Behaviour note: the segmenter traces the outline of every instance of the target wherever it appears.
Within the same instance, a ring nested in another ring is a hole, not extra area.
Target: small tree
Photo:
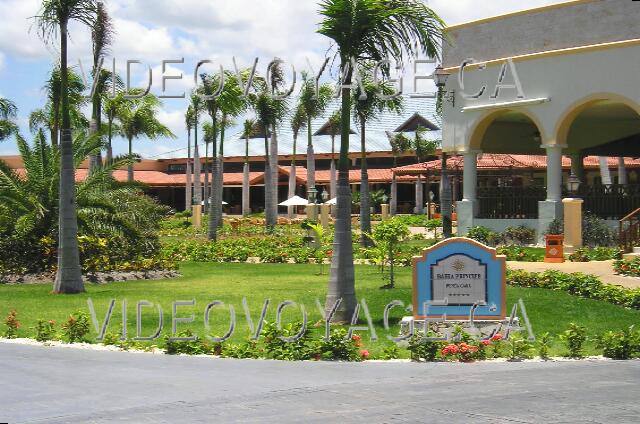
[[[382,288],[386,289],[395,288],[394,274],[394,268],[395,256],[398,251],[398,246],[400,241],[409,235],[409,228],[405,223],[395,218],[390,219],[382,222],[374,227],[371,237],[377,246],[387,252],[390,270],[389,275],[389,283],[383,286]]]

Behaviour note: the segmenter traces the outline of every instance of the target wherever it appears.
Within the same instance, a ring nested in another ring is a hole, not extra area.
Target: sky
[[[222,64],[226,69],[233,70],[233,57],[240,68],[250,66],[258,58],[257,71],[263,73],[274,56],[283,59],[288,67],[294,64],[299,78],[300,71],[310,69],[309,64],[317,71],[327,55],[331,55],[329,40],[315,32],[320,19],[316,0],[104,0],[117,32],[104,67],[109,66],[115,57],[117,72],[125,78],[126,60],[140,60],[142,65],[132,65],[131,86],[142,86],[149,66],[152,70],[153,80],[151,90],[156,95],[162,95],[162,60],[184,59],[184,64],[166,64],[164,76],[183,74],[183,80],[167,80],[166,95],[186,94],[194,87],[193,74],[198,61],[209,59],[213,65],[204,65],[200,70],[212,72]],[[57,43],[47,45],[39,38],[31,17],[37,14],[42,0],[0,0],[0,97],[10,98],[19,108],[17,121],[23,136],[29,138],[28,117],[30,112],[45,105],[45,98],[42,87],[53,64],[58,58]],[[450,25],[559,2],[554,0],[428,0],[428,4]],[[187,102],[181,99],[164,99],[158,118],[176,134],[176,139],[135,140],[134,151],[147,158],[185,156],[186,140],[184,118]],[[90,72],[91,33],[79,24],[70,27],[69,65]],[[17,149],[12,139],[0,143],[0,155],[17,154]],[[126,141],[116,138],[114,145],[115,153],[125,153]]]

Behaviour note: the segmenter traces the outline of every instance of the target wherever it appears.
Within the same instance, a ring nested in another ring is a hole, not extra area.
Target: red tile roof
[[[546,169],[546,156],[542,155],[488,154],[482,154],[478,159],[478,170],[491,170],[508,169],[512,168],[519,169],[542,170]],[[441,168],[441,160],[436,160],[395,168],[392,170],[398,175],[412,175],[434,171],[439,171]],[[447,167],[450,169],[462,169],[464,162],[464,156],[452,156],[447,159]],[[584,168],[599,168],[599,158],[595,156],[589,156],[584,158]],[[628,168],[636,168],[640,167],[640,159],[625,158],[625,166]],[[563,155],[562,162],[563,169],[571,169],[571,158]],[[618,165],[618,160],[614,157],[608,157],[608,164],[610,168],[616,168]]]

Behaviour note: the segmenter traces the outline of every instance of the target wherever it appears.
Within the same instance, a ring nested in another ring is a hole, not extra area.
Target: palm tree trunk
[[[416,214],[420,215],[424,214],[424,188],[421,176],[422,175],[418,174],[417,179],[415,186],[416,193],[415,194],[415,203],[416,201],[415,212]]]
[[[331,136],[332,140],[331,162],[330,163],[330,197],[332,198],[336,197],[336,175],[335,152],[335,136]]]
[[[61,48],[61,82],[62,104],[62,127],[59,193],[59,231],[58,254],[58,267],[53,287],[53,293],[75,293],[84,292],[77,235],[78,231],[76,210],[75,187],[75,172],[73,152],[72,135],[70,126],[67,63],[67,22],[61,22],[60,26]]]
[[[307,150],[307,159],[306,157],[307,165],[307,198],[309,198],[309,189],[315,188],[315,157],[314,150],[312,142],[312,138],[311,119],[308,119],[307,128],[307,135],[308,139]]]
[[[114,116],[110,115],[108,121],[108,140],[106,162],[107,166],[110,166],[113,160],[112,139],[112,135],[113,117]]]
[[[93,99],[92,110],[92,116],[90,124],[89,134],[92,135],[100,132],[101,126],[101,107],[100,96],[98,92],[96,92]],[[101,156],[101,150],[90,156],[89,165],[89,172],[90,174],[94,172],[102,165]],[[94,66],[94,78],[98,78],[99,71],[97,68],[97,62]]]
[[[337,208],[331,268],[325,307],[328,312],[339,299],[341,302],[332,319],[335,322],[350,322],[357,303],[355,293],[355,279],[353,261],[353,253],[351,223],[351,192],[349,184],[349,138],[350,116],[351,109],[350,104],[350,88],[342,88],[342,103],[340,160],[338,166],[337,201]],[[343,84],[346,86],[351,84],[351,72],[348,72]],[[343,57],[342,64],[349,63]]]
[[[371,244],[371,239],[366,235],[371,233],[371,217],[369,193],[368,171],[366,153],[366,133],[365,120],[360,117],[361,127],[361,171],[360,202],[361,244],[364,247],[369,247]]]
[[[271,183],[272,181],[269,150],[269,139],[265,129],[265,140],[264,138],[265,148],[264,182],[265,202],[265,227],[267,232],[271,232],[278,221],[274,215],[273,217],[273,209],[271,205],[273,200],[272,192],[274,188]]]
[[[220,148],[218,158],[218,172],[215,179],[216,182],[215,187],[218,193],[217,194],[218,202],[211,206],[217,209],[216,215],[218,220],[216,224],[220,229],[223,224],[223,210],[222,206],[224,185],[224,148],[225,130],[226,118],[227,117],[223,116],[223,124],[220,131]]]
[[[277,224],[279,196],[279,168],[278,145],[276,127],[274,124],[272,128],[270,152],[270,156],[271,178],[273,189],[271,193],[272,197],[271,205],[272,209],[272,215],[275,220],[274,225]]]
[[[218,170],[220,162],[217,159],[217,137],[214,135],[217,134],[217,119],[212,119],[214,137],[212,143],[212,172],[211,189],[212,197],[211,201],[212,205],[221,205],[221,201],[218,190],[216,190],[215,182],[216,178],[219,174]],[[208,238],[213,241],[217,241],[218,221],[221,218],[218,216],[219,210],[217,207],[212,207],[210,210],[208,226]]]
[[[243,174],[242,197],[242,212],[243,218],[247,216],[251,213],[250,206],[250,169],[248,149],[249,143],[249,138],[247,135],[246,140],[245,149],[245,160],[243,168]]]
[[[394,217],[397,213],[397,181],[395,173],[392,173],[391,189],[390,198],[390,215]],[[393,168],[397,167],[397,160],[395,156],[394,157],[393,164]]]
[[[128,166],[128,182],[133,182],[134,180],[134,168],[133,164],[130,163]],[[132,150],[132,137],[128,137],[128,153],[130,157],[131,157],[133,153]]]
[[[193,189],[194,191],[193,197],[196,205],[201,205],[202,201],[201,163],[199,152],[199,147],[196,139],[194,143],[194,179],[193,183],[194,187]]]
[[[186,166],[186,175],[185,198],[185,210],[190,211],[192,208],[192,204],[193,196],[192,192],[191,163],[191,131],[192,130],[188,129],[188,141],[187,146],[188,154]]]
[[[295,134],[293,142],[293,157],[290,168],[288,186],[288,197],[289,199],[295,196],[296,182],[296,156],[297,138],[297,134]],[[295,209],[296,208],[292,206],[288,206],[288,217],[293,219]]]

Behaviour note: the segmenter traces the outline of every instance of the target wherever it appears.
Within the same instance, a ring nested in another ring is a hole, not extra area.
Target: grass
[[[328,275],[318,275],[318,265],[259,264],[261,265],[184,263],[180,266],[183,277],[172,280],[113,283],[102,285],[87,285],[87,293],[79,295],[51,295],[51,285],[0,286],[0,315],[3,319],[10,310],[15,309],[22,324],[18,335],[34,337],[35,331],[31,329],[39,318],[56,321],[58,325],[76,310],[88,311],[87,298],[91,298],[95,306],[99,322],[103,321],[110,299],[117,299],[109,330],[116,333],[121,325],[121,304],[125,298],[128,304],[127,315],[129,336],[136,336],[136,302],[144,300],[161,305],[164,312],[164,334],[171,332],[172,302],[180,300],[196,300],[196,307],[180,307],[177,315],[181,317],[194,316],[194,323],[177,325],[179,330],[190,328],[201,337],[205,335],[203,312],[210,301],[219,300],[234,306],[236,313],[236,330],[232,341],[243,341],[249,334],[241,300],[246,296],[253,320],[257,322],[265,299],[271,299],[266,320],[274,321],[277,304],[288,299],[304,304],[309,316],[310,326],[318,338],[324,327],[312,327],[322,319],[315,303],[317,298],[324,305]],[[537,335],[547,332],[557,335],[566,329],[569,323],[574,322],[586,327],[590,335],[594,336],[611,329],[622,329],[640,322],[640,312],[597,301],[582,299],[564,293],[547,290],[509,287],[507,291],[508,309],[522,297],[534,331]],[[397,335],[399,321],[403,315],[410,315],[399,308],[393,308],[391,316],[391,332],[384,331],[382,318],[385,305],[396,298],[408,305],[411,300],[411,268],[397,269],[397,288],[393,290],[379,290],[383,282],[375,266],[356,266],[358,299],[366,299],[379,338],[379,342],[370,342],[367,332],[361,332],[365,345],[375,357],[390,343],[386,335]],[[211,335],[221,335],[227,332],[229,312],[222,308],[215,308],[211,313]],[[157,326],[157,311],[143,307],[142,322],[143,337],[152,334]],[[283,322],[300,320],[300,311],[286,307]],[[557,340],[552,349],[552,354],[562,354],[563,348]],[[599,353],[590,343],[586,351],[591,354]]]

